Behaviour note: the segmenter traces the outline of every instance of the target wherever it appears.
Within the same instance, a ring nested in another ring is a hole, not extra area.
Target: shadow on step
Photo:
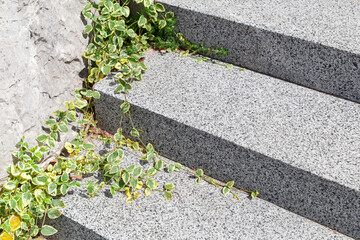
[[[46,224],[48,224],[54,227],[58,230],[58,231],[59,232],[52,236],[46,237],[47,240],[63,240],[67,239],[76,240],[107,240],[107,239],[99,235],[95,232],[74,221],[71,219],[63,215],[57,219],[53,220],[49,219],[46,220]]]

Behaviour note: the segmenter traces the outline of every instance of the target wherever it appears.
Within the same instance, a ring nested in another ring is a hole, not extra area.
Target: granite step
[[[129,93],[128,100],[131,104],[131,110],[136,127],[144,131],[142,137],[145,142],[151,142],[162,155],[180,162],[194,169],[201,168],[214,178],[224,181],[235,180],[237,186],[251,190],[258,189],[263,199],[343,233],[356,238],[360,238],[360,173],[359,168],[360,164],[360,104],[348,101],[251,71],[229,70],[222,66],[208,62],[197,63],[190,57],[181,58],[175,53],[166,53],[148,52],[145,62],[149,70],[144,73],[144,82],[134,83],[134,89]],[[117,79],[112,75],[95,85],[95,89],[101,93],[101,98],[95,101],[96,116],[100,127],[106,131],[114,133],[118,127],[120,116],[120,105],[123,101],[123,95],[115,93]]]
[[[264,0],[249,1],[245,0],[158,0],[169,10],[174,12],[179,21],[178,29],[189,41],[199,43],[204,42],[205,46],[226,47],[229,52],[228,56],[220,59],[259,72],[356,102],[360,102],[360,3],[355,0],[338,1],[318,0],[296,0],[292,1]]]
[[[166,201],[158,191],[147,197],[142,196],[134,202],[129,204],[125,203],[126,196],[122,193],[112,196],[108,189],[104,189],[95,197],[88,199],[85,187],[72,190],[63,199],[66,204],[61,217],[55,220],[48,220],[48,224],[55,226],[59,232],[47,240],[88,240],[171,239],[177,240],[184,239],[215,239],[270,239],[351,239],[348,237],[261,199],[249,199],[247,194],[239,193],[240,201],[228,196],[222,196],[221,190],[205,182],[196,184],[187,172],[171,173],[159,172],[156,179],[161,183],[173,182],[179,195],[174,195],[172,201]],[[126,166],[133,164],[140,164],[138,153],[124,148]],[[110,150],[110,146],[98,142],[94,142],[98,151],[104,153]],[[101,176],[95,175],[81,180],[85,183],[90,180],[100,181]],[[143,168],[148,168],[147,164],[142,161]]]

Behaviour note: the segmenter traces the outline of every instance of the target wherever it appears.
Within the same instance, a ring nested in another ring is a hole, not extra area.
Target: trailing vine
[[[134,81],[142,81],[142,73],[148,69],[142,60],[145,56],[145,51],[150,48],[181,52],[181,56],[190,55],[200,61],[210,61],[209,58],[192,56],[197,53],[211,53],[221,55],[226,54],[226,50],[209,48],[186,41],[181,34],[175,32],[176,21],[172,12],[166,12],[164,6],[151,0],[134,0],[142,9],[131,14],[128,0],[100,0],[87,2],[82,13],[90,23],[83,31],[90,37],[90,42],[83,56],[90,61],[89,75],[84,84],[84,89],[75,89],[75,100],[64,102],[65,110],[59,110],[53,113],[54,117],[44,122],[51,132],[37,137],[38,144],[31,148],[24,138],[17,144],[19,150],[12,153],[18,161],[7,168],[10,177],[2,187],[0,194],[0,240],[17,239],[29,239],[40,234],[47,236],[55,234],[57,230],[51,226],[44,224],[46,218],[55,219],[63,214],[60,210],[66,204],[56,196],[67,194],[69,188],[82,185],[73,176],[101,171],[104,180],[100,184],[90,181],[85,185],[90,198],[95,196],[102,187],[109,186],[112,195],[123,191],[127,197],[125,202],[129,203],[135,200],[142,194],[148,196],[154,191],[161,192],[166,200],[171,200],[175,190],[174,183],[167,183],[161,188],[156,180],[156,173],[165,169],[169,172],[185,171],[196,176],[195,182],[206,181],[222,189],[224,195],[231,194],[238,199],[237,191],[248,192],[253,198],[259,195],[257,191],[247,191],[234,187],[234,181],[222,183],[204,174],[202,169],[191,171],[186,169],[179,163],[172,164],[161,158],[151,143],[145,144],[141,139],[141,132],[134,124],[131,117],[131,107],[126,97]],[[114,150],[100,156],[96,153],[93,145],[88,138],[89,133],[96,131],[96,122],[93,118],[94,108],[94,99],[100,98],[99,92],[93,90],[94,84],[100,81],[112,71],[116,71],[116,77],[119,83],[115,91],[125,95],[125,101],[121,105],[122,114],[118,130],[111,138],[101,137],[106,142],[114,142]],[[54,147],[60,133],[69,131],[69,125],[76,121],[80,130],[74,141],[65,143],[66,154],[56,156],[56,160],[43,169],[39,164],[44,155]],[[147,161],[150,166],[146,169],[139,165],[131,165],[123,168],[119,166],[124,156],[124,146],[143,153],[139,161]],[[130,133],[134,140],[124,137],[121,124],[126,117],[130,119],[132,129]],[[226,65],[230,69],[234,69],[233,65]]]

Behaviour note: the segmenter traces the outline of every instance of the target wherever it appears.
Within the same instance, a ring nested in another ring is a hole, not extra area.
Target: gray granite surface
[[[343,235],[300,216],[287,211],[261,199],[250,200],[246,194],[240,193],[240,202],[229,196],[223,196],[220,190],[205,182],[196,185],[190,174],[184,172],[171,174],[160,172],[157,179],[160,183],[171,182],[175,183],[175,189],[182,197],[174,196],[172,201],[165,200],[160,193],[154,193],[147,198],[142,197],[135,202],[130,204],[124,203],[126,196],[122,194],[111,196],[108,189],[104,189],[95,197],[89,200],[85,188],[75,189],[66,196],[62,198],[66,203],[63,216],[54,221],[47,221],[53,225],[60,231],[48,240],[61,240],[65,239],[80,240],[85,240],[159,239],[272,239],[351,239]],[[138,159],[140,154],[126,150],[125,162],[129,164],[140,164]],[[104,153],[111,147],[97,142],[97,149]],[[101,180],[99,175],[83,179],[83,184],[89,180]],[[147,169],[148,164],[142,166]]]
[[[135,85],[128,99],[132,104],[132,110],[135,124],[144,131],[142,138],[153,143],[162,154],[195,168],[203,168],[217,178],[225,181],[234,179],[243,186],[250,189],[258,189],[263,193],[262,198],[352,236],[360,237],[359,227],[360,211],[360,172],[360,149],[358,144],[360,139],[360,105],[250,71],[229,70],[224,67],[209,63],[196,63],[192,58],[180,58],[175,54],[148,53],[146,63],[149,69],[144,75],[144,81]],[[113,78],[109,77],[96,85],[96,90],[101,92],[102,98],[96,101],[96,112],[100,127],[111,132],[116,131],[119,121],[119,107],[123,97],[114,93],[116,86]]]
[[[237,22],[286,35],[322,44],[328,46],[357,54],[360,54],[360,3],[356,0],[347,0],[343,1],[335,0],[294,0],[290,1],[272,0],[257,0],[253,1],[239,0],[160,0],[159,2],[169,5],[191,10]]]
[[[176,16],[180,20],[178,29],[189,41],[199,43],[203,40],[206,46],[225,47],[229,50],[229,55],[222,58],[223,61],[230,62],[256,71],[351,100],[360,103],[360,4],[356,0],[342,1],[314,0],[276,1],[272,0],[258,1],[230,0],[202,0],[198,1],[186,0],[161,0],[168,10],[174,11]]]

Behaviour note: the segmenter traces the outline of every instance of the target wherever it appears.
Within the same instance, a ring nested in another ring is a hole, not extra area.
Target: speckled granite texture
[[[125,204],[125,194],[111,195],[108,189],[104,189],[95,197],[88,201],[85,188],[76,189],[63,198],[67,205],[61,218],[54,221],[47,221],[52,224],[60,231],[48,240],[87,240],[172,239],[176,240],[185,239],[211,239],[216,240],[225,239],[349,239],[349,238],[332,230],[276,206],[270,203],[260,199],[249,200],[248,195],[240,193],[240,202],[228,196],[224,197],[221,193],[221,190],[206,183],[195,184],[193,178],[188,173],[168,173],[160,172],[158,176],[160,183],[173,182],[181,197],[174,195],[173,201],[168,201],[163,198],[160,193],[154,193],[147,198],[142,197],[133,204]],[[127,164],[139,164],[139,154],[127,150],[124,158]],[[104,153],[109,150],[109,146],[97,143],[97,149]],[[98,175],[83,180],[83,182],[100,179]],[[149,164],[142,163],[143,167],[147,168]]]
[[[210,175],[225,181],[233,179],[241,186],[251,189],[259,189],[262,194],[262,198],[325,225],[352,236],[360,237],[359,224],[360,200],[360,176],[359,172],[360,160],[360,105],[257,73],[250,71],[230,71],[224,67],[209,63],[196,63],[192,58],[180,58],[175,54],[147,53],[146,63],[149,69],[144,75],[144,81],[135,85],[128,98],[132,105],[131,109],[136,126],[144,131],[143,138],[155,144],[156,148],[167,157],[184,163],[193,168],[204,168]],[[113,132],[118,128],[122,96],[114,93],[116,86],[113,78],[109,77],[96,85],[96,90],[101,91],[102,97],[95,102],[97,119],[101,128]]]
[[[268,0],[255,1],[237,0],[201,0],[197,1],[189,0],[160,0],[168,10],[174,11],[176,16],[180,20],[178,29],[190,41],[199,43],[203,40],[206,46],[225,47],[229,50],[229,55],[221,59],[229,62],[263,73],[360,103],[360,5],[357,0],[338,1],[318,0],[296,0],[292,1]]]

